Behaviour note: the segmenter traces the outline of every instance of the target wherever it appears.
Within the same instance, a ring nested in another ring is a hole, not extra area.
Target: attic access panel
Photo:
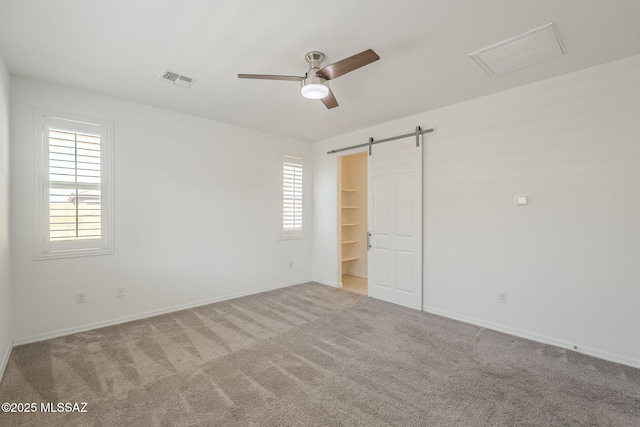
[[[560,56],[564,55],[564,51],[561,45],[553,22],[530,31],[469,54],[470,57],[492,77],[503,74]]]

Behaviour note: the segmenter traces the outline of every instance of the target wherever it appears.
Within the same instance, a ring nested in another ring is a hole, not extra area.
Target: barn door
[[[368,203],[369,243],[368,262],[369,296],[418,310],[422,310],[422,206],[422,144],[416,148],[416,141],[411,138],[405,138],[374,146],[369,157],[368,172]]]

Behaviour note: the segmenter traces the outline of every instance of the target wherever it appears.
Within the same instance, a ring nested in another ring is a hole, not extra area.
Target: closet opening
[[[368,179],[367,166],[368,160],[366,151],[354,154],[338,157],[338,215],[339,225],[338,229],[339,255],[338,263],[339,281],[341,288],[362,294],[368,295],[368,259],[367,244],[368,222],[368,192],[367,183]]]

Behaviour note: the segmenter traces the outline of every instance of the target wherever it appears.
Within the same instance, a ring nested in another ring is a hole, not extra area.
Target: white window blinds
[[[37,248],[36,259],[112,253],[111,200],[110,162],[111,152],[111,122],[91,122],[63,118],[40,114],[40,120],[42,135],[40,150],[39,182],[41,198],[38,207]]]
[[[49,225],[51,241],[82,239],[100,239],[102,231],[101,212],[101,167],[100,132],[75,131],[51,126],[48,130],[49,190]]]
[[[302,158],[285,155],[282,156],[282,236],[304,236],[303,208],[303,171],[304,163]]]

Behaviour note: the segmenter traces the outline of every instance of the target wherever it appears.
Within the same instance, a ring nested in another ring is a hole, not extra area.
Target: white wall
[[[279,242],[280,206],[278,187],[280,150],[310,157],[312,148],[309,143],[42,82],[14,76],[11,80],[11,209],[14,339],[18,344],[159,312],[306,281],[311,277],[311,238]],[[37,261],[32,260],[35,190],[35,108],[105,119],[114,121],[115,233],[115,255]],[[75,292],[87,292],[87,304],[75,304]],[[116,298],[116,286],[125,286],[125,298]]]
[[[314,280],[329,284],[336,283],[336,155],[326,155],[327,150],[413,131],[416,125],[436,127],[436,135],[426,138],[425,163],[425,201],[424,310],[546,342],[578,350],[596,356],[640,367],[640,341],[638,337],[640,289],[640,196],[640,55],[389,123],[314,144]],[[514,207],[514,195],[531,194],[530,207]],[[499,291],[508,292],[508,304],[499,304],[496,299]]]
[[[1,380],[8,359],[12,341],[11,327],[10,284],[10,260],[9,195],[10,191],[9,182],[9,101],[10,77],[3,58],[0,53],[0,378]]]

